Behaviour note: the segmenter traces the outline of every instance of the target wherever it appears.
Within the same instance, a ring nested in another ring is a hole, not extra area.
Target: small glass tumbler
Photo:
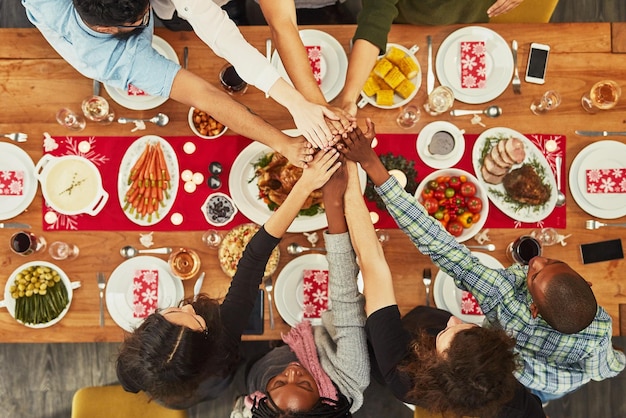
[[[399,126],[406,129],[412,128],[419,121],[421,112],[416,106],[410,105],[402,108],[397,117],[396,120]]]
[[[56,241],[51,243],[48,249],[50,255],[53,259],[58,260],[72,260],[76,258],[79,253],[79,249],[76,245],[60,241]]]
[[[44,250],[46,246],[46,240],[42,236],[38,236],[29,231],[21,231],[14,234],[10,239],[10,248],[14,253],[22,256],[26,256]]]
[[[67,108],[62,108],[57,112],[56,117],[57,122],[62,126],[75,131],[80,131],[84,129],[86,125],[86,121],[83,116],[80,115]]]
[[[581,98],[581,104],[584,110],[590,113],[595,113],[599,110],[608,110],[614,108],[617,104],[621,95],[621,88],[614,80],[603,80],[594,84],[588,93],[585,93]]]
[[[531,259],[536,256],[540,256],[542,253],[542,245],[538,240],[528,235],[520,236],[520,237],[508,245],[506,252],[507,259],[511,262],[523,265],[528,265]]]
[[[451,109],[453,105],[454,101],[454,93],[449,87],[445,86],[438,86],[429,94],[428,99],[428,103],[424,105],[424,106],[428,113],[434,116],[439,115]]]
[[[232,65],[228,64],[221,69],[219,76],[219,80],[222,86],[229,94],[234,95],[240,95],[244,93],[247,89],[248,85],[237,73],[235,69]]]
[[[388,242],[390,239],[390,235],[388,231],[384,229],[377,229],[375,230],[379,243],[380,241],[381,246]]]
[[[208,229],[202,236],[202,242],[208,247],[214,249],[218,248],[222,241],[222,234],[218,231],[214,229]]]
[[[558,92],[553,90],[549,90],[544,93],[541,98],[535,100],[531,103],[530,108],[531,112],[537,115],[542,115],[556,108],[560,105],[561,101],[561,97]]]
[[[115,113],[110,108],[108,101],[103,97],[94,95],[84,99],[81,106],[84,115],[87,119],[104,125],[109,124],[115,119]]]

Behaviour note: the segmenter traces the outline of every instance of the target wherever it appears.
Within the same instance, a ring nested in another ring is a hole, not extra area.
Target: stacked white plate
[[[584,211],[593,216],[605,219],[615,219],[626,215],[626,193],[587,193],[586,171],[592,169],[605,169],[626,168],[626,144],[612,140],[602,140],[589,145],[579,152],[572,162],[569,172],[569,183],[570,191],[575,201]]]

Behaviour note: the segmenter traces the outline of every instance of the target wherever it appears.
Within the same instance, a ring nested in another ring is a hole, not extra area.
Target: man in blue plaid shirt
[[[453,278],[457,287],[472,292],[486,317],[485,325],[502,327],[517,339],[515,349],[522,361],[522,366],[515,372],[516,378],[544,402],[561,397],[591,380],[598,381],[618,375],[626,366],[626,358],[623,352],[612,347],[612,321],[610,315],[598,305],[589,284],[569,266],[561,261],[535,256],[526,267],[516,264],[505,269],[493,269],[485,266],[428,214],[414,196],[406,192],[389,173],[371,147],[371,141],[375,135],[373,123],[368,119],[365,135],[358,129],[345,140],[345,145],[338,147],[346,157],[360,163],[374,183],[389,212],[422,253],[431,257],[432,261]]]

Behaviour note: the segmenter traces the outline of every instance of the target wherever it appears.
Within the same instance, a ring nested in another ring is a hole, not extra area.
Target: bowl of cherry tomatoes
[[[472,174],[460,169],[450,168],[436,171],[425,177],[420,183],[415,193],[417,199],[431,216],[438,220],[450,234],[454,236],[458,242],[464,242],[478,233],[485,224],[488,214],[488,201],[486,190]]]

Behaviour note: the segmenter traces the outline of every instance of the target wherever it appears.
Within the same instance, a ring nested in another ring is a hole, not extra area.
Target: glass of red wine
[[[46,246],[46,240],[41,236],[37,236],[31,232],[25,231],[20,231],[13,235],[10,240],[10,249],[16,254],[26,256],[43,250]]]
[[[229,94],[234,95],[240,95],[244,93],[247,89],[248,85],[237,73],[235,69],[232,65],[228,64],[221,69],[219,75],[219,79],[222,86]]]
[[[536,239],[528,235],[521,236],[509,245],[506,251],[507,258],[510,262],[524,265],[528,265],[531,259],[536,256],[540,256],[542,253],[542,247],[540,242]]]

